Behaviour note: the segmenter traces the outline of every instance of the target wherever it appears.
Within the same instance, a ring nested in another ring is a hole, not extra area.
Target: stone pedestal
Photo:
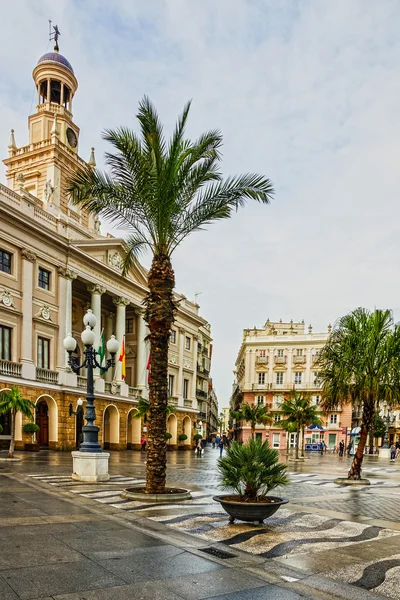
[[[390,458],[390,449],[389,447],[387,448],[379,448],[379,458]]]
[[[105,452],[93,453],[95,452],[88,452],[72,451],[73,463],[73,468],[72,479],[85,482],[97,482],[108,481],[110,478],[108,471],[108,463],[110,454]]]

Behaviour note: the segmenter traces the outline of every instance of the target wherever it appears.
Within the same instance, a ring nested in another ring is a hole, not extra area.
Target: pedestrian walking
[[[322,440],[320,444],[320,451],[321,455],[323,455],[326,447],[325,442]]]
[[[221,438],[218,445],[220,452],[220,458],[222,455],[224,447],[224,443],[222,439]]]
[[[390,462],[394,462],[396,457],[396,445],[393,443],[390,448]]]
[[[215,449],[216,445],[216,440],[215,436],[213,436],[211,442],[212,440],[212,448]]]
[[[196,455],[197,457],[201,456],[202,452],[202,445],[201,440],[198,440],[196,446]]]
[[[146,451],[146,445],[147,441],[145,437],[142,437],[141,442],[141,451],[144,452]]]
[[[345,444],[343,440],[342,440],[339,445],[339,452],[342,457],[344,454],[345,448]]]
[[[217,435],[216,440],[216,446],[218,449],[219,445],[221,439],[219,435]]]
[[[347,447],[347,456],[351,456],[352,447],[352,443],[350,441]]]

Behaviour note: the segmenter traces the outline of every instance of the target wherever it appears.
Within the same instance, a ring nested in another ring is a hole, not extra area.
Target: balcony
[[[207,419],[207,415],[206,412],[198,412],[198,418],[202,420],[206,420]]]
[[[129,386],[128,391],[128,396],[131,398],[136,398],[140,397],[142,393],[142,389]]]
[[[41,368],[36,368],[36,380],[42,382],[52,384],[58,384],[58,372],[47,369]]]
[[[256,365],[267,365],[268,363],[268,356],[256,356]]]
[[[268,389],[268,384],[266,383],[256,383],[252,384],[252,390],[255,391],[264,391]]]
[[[77,387],[79,388],[86,389],[87,385],[87,378],[83,376],[79,376],[78,374],[77,379]]]
[[[204,367],[203,366],[198,364],[197,367],[197,373],[198,375],[202,375],[206,377],[209,377],[209,370]]]
[[[189,399],[184,399],[184,406],[185,408],[189,408],[192,409],[193,407],[193,401]]]
[[[6,360],[0,360],[0,374],[5,376],[14,377],[21,377],[22,365],[22,364]]]
[[[293,355],[293,364],[297,365],[301,364],[305,364],[306,362],[306,356],[304,355],[298,355],[300,356],[295,355],[294,357]]]
[[[168,401],[169,405],[174,407],[178,406],[178,397],[176,396],[171,396]]]
[[[283,357],[275,356],[274,359],[274,364],[277,365],[286,365],[287,359],[287,357]]]
[[[204,390],[196,389],[196,396],[200,397],[201,398],[207,399],[208,395],[207,392],[202,391]]]

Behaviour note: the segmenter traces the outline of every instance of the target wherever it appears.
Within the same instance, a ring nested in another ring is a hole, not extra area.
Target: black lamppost
[[[385,423],[385,434],[383,443],[382,448],[389,448],[389,428],[390,424],[394,423],[396,419],[396,415],[392,413],[387,409],[388,410],[387,414],[383,416],[383,419]]]
[[[83,441],[79,448],[79,452],[89,452],[96,453],[101,452],[101,447],[98,441],[98,436],[99,428],[94,424],[96,417],[94,402],[95,398],[94,393],[94,383],[93,370],[98,367],[103,374],[110,368],[115,366],[115,356],[119,348],[119,343],[113,334],[107,344],[107,349],[111,356],[104,367],[99,364],[96,358],[98,353],[93,347],[95,340],[95,334],[93,330],[98,320],[89,308],[82,321],[86,327],[80,336],[85,347],[84,353],[85,357],[83,362],[80,365],[77,358],[72,356],[76,348],[77,343],[70,332],[64,340],[64,347],[69,356],[68,363],[74,372],[77,373],[83,368],[87,368],[87,386],[85,419],[87,424],[82,427]]]

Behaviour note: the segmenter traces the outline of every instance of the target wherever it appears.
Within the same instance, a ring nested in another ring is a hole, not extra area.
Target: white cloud
[[[397,221],[399,180],[398,160],[400,75],[399,6],[396,0],[285,1],[261,0],[205,0],[198,2],[183,0],[57,2],[20,0],[3,10],[0,28],[0,98],[2,109],[0,145],[6,157],[10,127],[15,128],[18,145],[26,142],[26,117],[34,109],[35,95],[30,74],[38,58],[47,48],[47,18],[60,25],[60,50],[71,61],[80,83],[74,106],[74,117],[81,129],[81,156],[88,158],[91,145],[95,145],[98,162],[105,148],[99,132],[104,128],[122,124],[133,126],[137,102],[146,92],[156,104],[168,130],[187,99],[194,98],[189,130],[193,137],[207,128],[220,127],[224,133],[224,173],[258,171],[272,178],[276,188],[276,198],[270,207],[251,205],[228,222],[219,223],[188,239],[174,257],[178,287],[189,297],[200,291],[201,312],[211,321],[215,342],[212,372],[222,406],[228,402],[233,367],[243,328],[264,323],[267,318],[302,320],[320,330],[343,313],[359,305],[391,307],[400,315],[397,257],[400,249]]]

